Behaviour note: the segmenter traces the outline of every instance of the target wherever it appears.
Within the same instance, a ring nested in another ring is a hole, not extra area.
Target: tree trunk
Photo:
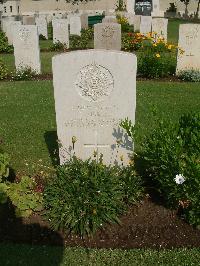
[[[188,4],[190,3],[185,3],[185,16],[188,17]]]
[[[199,15],[200,5],[200,0],[198,2],[197,10],[195,16],[198,20]]]

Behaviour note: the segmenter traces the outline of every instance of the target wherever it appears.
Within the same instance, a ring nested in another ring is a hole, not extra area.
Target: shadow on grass
[[[56,266],[61,264],[63,257],[64,241],[62,237],[59,233],[55,232],[48,227],[47,223],[43,222],[40,217],[35,215],[25,220],[21,218],[17,218],[15,215],[15,210],[13,206],[9,201],[5,204],[0,206],[0,265],[46,265],[52,265]]]
[[[59,163],[59,153],[57,133],[56,131],[47,131],[46,133],[45,131],[44,137],[46,144],[48,148],[49,153],[51,158],[52,164],[53,166],[57,166]]]

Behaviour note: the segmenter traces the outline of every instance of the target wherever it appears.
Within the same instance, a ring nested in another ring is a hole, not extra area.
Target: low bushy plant
[[[5,192],[6,188],[6,184],[3,182],[6,182],[9,175],[9,171],[10,159],[7,153],[6,154],[0,146],[0,204],[2,204],[6,202],[7,200],[7,196]],[[0,145],[2,142],[2,140],[0,140]]]
[[[4,32],[0,31],[0,53],[12,53],[14,49],[13,46],[8,44],[8,40]]]
[[[0,60],[0,80],[6,79],[8,76],[8,72],[7,68],[4,63]]]
[[[21,182],[15,183],[7,183],[6,193],[12,203],[16,208],[15,207],[15,212],[17,217],[29,217],[33,212],[37,212],[42,210],[43,206],[43,198],[42,193],[40,193],[36,191],[37,187],[35,180],[27,176],[23,176],[20,181]]]
[[[57,43],[52,44],[50,48],[51,51],[63,51],[64,52],[68,50],[67,45],[64,44],[60,42],[55,42]]]
[[[4,153],[4,152],[0,150],[0,184],[3,181],[5,181],[9,175],[9,169],[10,159],[7,153]]]
[[[181,210],[183,217],[190,223],[197,226],[200,226],[200,148],[200,113],[191,113],[182,115],[177,123],[173,123],[168,120],[160,120],[157,127],[155,128],[142,144],[142,152],[143,166],[148,186],[149,186],[160,194],[167,206]],[[134,137],[134,128],[131,122],[124,121],[121,125],[127,132],[130,137]]]
[[[46,40],[46,37],[44,35],[40,34],[39,36],[39,40]]]
[[[139,56],[138,69],[138,73],[143,76],[141,77],[150,78],[159,78],[164,77],[175,74],[176,66],[176,57],[170,54],[165,52],[161,52],[159,53],[150,49],[146,50],[142,51]]]
[[[73,49],[84,49],[89,48],[89,44],[90,42],[94,37],[94,32],[93,28],[89,28],[87,29],[82,29],[81,32],[81,36],[77,35],[70,35],[70,47]]]
[[[177,124],[167,121],[160,122],[159,125],[146,140],[143,146],[143,156],[145,163],[146,172],[155,188],[164,199],[167,205],[171,207],[180,208],[183,210],[183,215],[191,224],[199,226],[200,224],[200,143],[200,114],[186,114],[181,117]]]
[[[130,28],[130,26],[127,18],[123,16],[119,15],[117,15],[117,21],[121,26],[121,31],[124,32],[128,32]]]
[[[183,70],[178,73],[178,77],[182,80],[184,81],[195,82],[200,82],[200,71],[198,70],[193,69],[189,69],[187,70]]]
[[[62,166],[58,167],[57,174],[47,186],[44,192],[44,200],[46,216],[53,228],[57,230],[69,231],[82,236],[93,234],[97,229],[102,227],[106,223],[112,223],[119,222],[118,218],[125,208],[125,200],[128,202],[135,202],[142,193],[141,185],[139,177],[136,177],[133,172],[129,169],[128,172],[123,168],[107,166],[95,160],[88,160],[84,161],[79,159],[74,156]]]
[[[37,73],[29,67],[23,67],[25,68],[20,68],[22,69],[15,71],[17,72],[12,73],[12,80],[16,81],[25,80],[30,80],[34,77],[37,76]]]

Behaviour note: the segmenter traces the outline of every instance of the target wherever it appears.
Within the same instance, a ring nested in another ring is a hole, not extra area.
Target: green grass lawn
[[[73,248],[38,246],[4,244],[0,244],[0,256],[1,258],[0,265],[5,266],[54,266],[74,266],[85,265],[101,266],[105,265],[128,266],[152,266],[156,265],[171,266],[195,266],[199,265],[200,257],[200,249],[187,249],[165,250],[158,251],[149,249],[145,250],[134,249],[130,250],[117,250],[95,249]]]
[[[58,53],[54,52],[41,52],[40,57],[41,61],[41,65],[42,73],[51,73],[52,71],[52,57]],[[9,72],[13,72],[15,69],[14,55],[12,54],[1,54],[1,59],[3,62],[7,67]]]
[[[56,132],[56,127],[54,106],[53,89],[52,81],[28,81],[24,82],[0,82],[0,96],[3,100],[0,104],[0,135],[4,141],[5,150],[10,154],[12,165],[16,172],[21,171],[30,173],[40,167],[40,165],[51,166],[52,163],[49,150],[53,151],[56,146],[55,140]],[[200,94],[199,83],[185,83],[157,82],[149,81],[147,82],[137,82],[137,106],[136,121],[140,126],[139,133],[141,138],[150,131],[153,124],[152,108],[156,107],[158,117],[170,118],[176,122],[179,116],[185,112],[192,111],[196,112],[200,110],[200,106],[199,102]],[[139,143],[136,143],[136,150],[140,147]]]

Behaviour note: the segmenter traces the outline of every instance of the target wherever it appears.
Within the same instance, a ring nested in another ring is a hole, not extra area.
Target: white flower
[[[183,184],[185,181],[185,179],[183,175],[180,174],[176,175],[176,177],[174,179],[177,184]]]

